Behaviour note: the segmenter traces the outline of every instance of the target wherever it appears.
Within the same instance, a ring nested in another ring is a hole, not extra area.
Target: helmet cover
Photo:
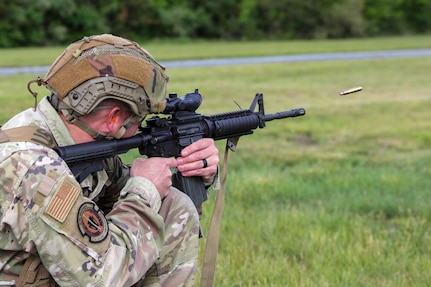
[[[109,34],[103,34],[88,37],[71,44],[57,59],[50,68],[43,82],[55,96],[69,108],[79,115],[84,115],[89,113],[102,101],[109,98],[120,100],[127,103],[135,114],[143,118],[150,112],[157,113],[164,109],[168,77],[165,73],[165,68],[158,63],[149,52],[142,48],[135,42]]]

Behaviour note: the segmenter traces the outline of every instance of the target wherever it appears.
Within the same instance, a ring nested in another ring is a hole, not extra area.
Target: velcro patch
[[[78,196],[82,191],[72,183],[70,179],[66,178],[61,184],[50,201],[47,207],[45,212],[58,221],[63,223],[70,211]]]
[[[107,237],[109,229],[107,221],[102,211],[96,208],[95,204],[91,202],[84,202],[80,207],[78,213],[78,227],[80,231],[82,236],[88,236],[90,242],[97,243],[103,241]]]

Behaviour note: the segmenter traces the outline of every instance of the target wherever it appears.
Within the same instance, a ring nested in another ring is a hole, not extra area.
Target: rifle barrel
[[[263,117],[265,122],[267,121],[271,121],[275,119],[281,119],[285,118],[301,116],[305,115],[305,109],[303,108],[297,108],[291,110],[279,112],[272,114],[268,114]]]

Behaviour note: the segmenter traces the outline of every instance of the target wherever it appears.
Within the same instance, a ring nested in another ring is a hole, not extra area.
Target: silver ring
[[[206,159],[202,159],[203,164],[203,168],[206,168],[208,165],[208,163]]]

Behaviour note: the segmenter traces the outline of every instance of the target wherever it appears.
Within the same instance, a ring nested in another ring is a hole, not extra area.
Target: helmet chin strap
[[[128,129],[138,122],[140,122],[144,119],[140,116],[136,115],[131,115],[130,117],[125,120],[122,124],[120,129],[115,133],[111,136],[114,138],[118,139],[122,137]]]
[[[123,126],[117,131],[117,132],[112,135],[112,137],[116,139],[120,139],[125,133],[127,129]]]
[[[75,125],[88,134],[96,140],[100,140],[103,139],[108,138],[108,134],[98,131],[90,126],[86,123],[79,119],[79,118],[72,115],[66,110],[62,110],[61,112],[62,112],[68,122],[74,125]]]

